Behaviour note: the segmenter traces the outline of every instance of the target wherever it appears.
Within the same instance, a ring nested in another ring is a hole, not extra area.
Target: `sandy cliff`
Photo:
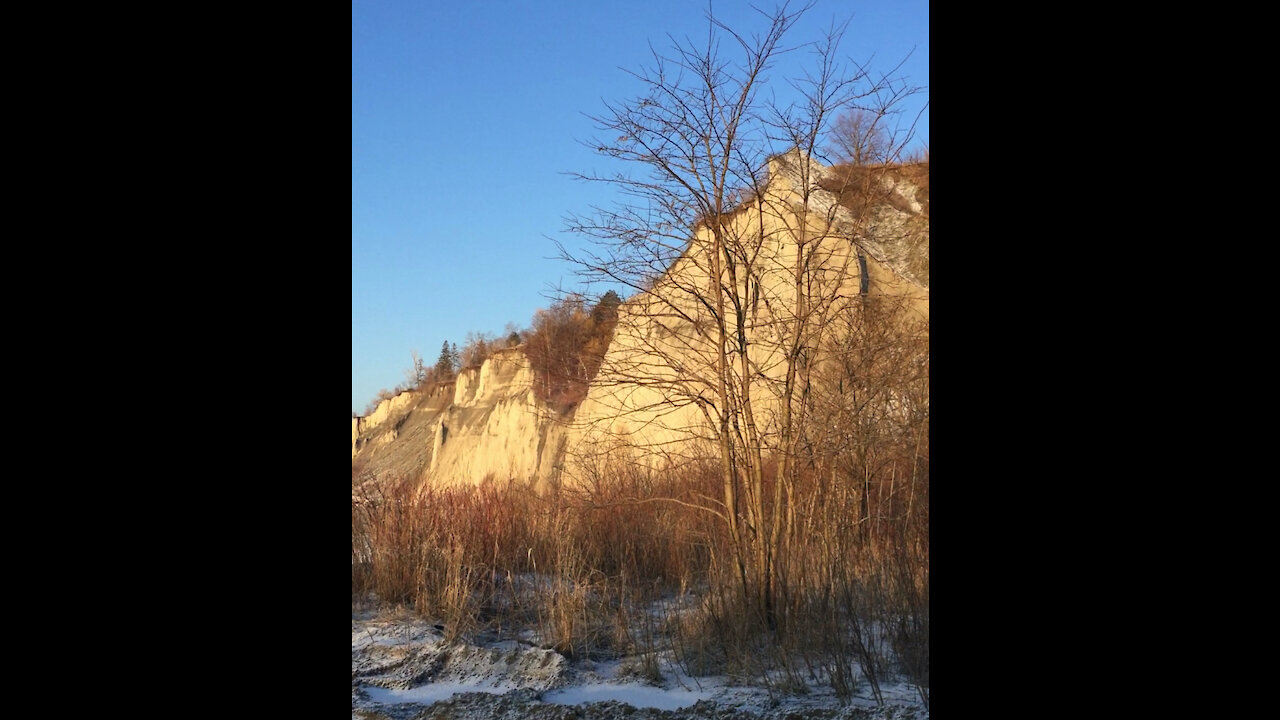
[[[495,352],[480,368],[463,371],[458,377],[453,403],[436,420],[429,474],[436,482],[473,484],[488,478],[501,481],[544,479],[553,474],[564,430],[535,399],[533,389],[533,372],[528,359],[518,347]]]
[[[706,313],[684,290],[709,283],[709,232],[700,232],[649,295],[635,296],[620,305],[618,326],[603,363],[584,400],[568,418],[557,418],[535,399],[533,370],[520,347],[497,351],[480,367],[463,370],[454,382],[402,394],[379,405],[368,417],[352,419],[353,473],[398,473],[443,485],[515,480],[542,483],[583,480],[580,463],[601,463],[612,454],[657,466],[708,451],[712,435],[707,413],[711,383],[689,382],[715,364],[715,344],[707,340]],[[847,176],[815,164],[803,173],[797,156],[780,156],[771,161],[768,190],[734,212],[734,232],[757,238],[750,274],[753,285],[744,321],[750,341],[751,372],[760,374],[759,422],[767,437],[777,417],[767,395],[783,369],[783,352],[796,297],[797,237],[803,237],[808,254],[805,282],[809,293],[839,298],[836,304],[874,296],[894,298],[908,315],[928,319],[928,167],[876,176],[875,205],[861,208],[849,199]]]
[[[770,163],[770,183],[764,195],[735,212],[733,233],[753,249],[751,265],[739,271],[750,277],[751,286],[740,284],[741,297],[748,298],[743,320],[749,344],[750,372],[756,376],[752,405],[765,440],[776,432],[779,411],[774,394],[780,392],[787,342],[796,313],[797,237],[804,238],[806,298],[828,298],[832,309],[864,297],[894,298],[905,317],[928,318],[928,234],[927,193],[906,178],[889,174],[875,178],[874,204],[846,206],[837,193],[824,189],[824,185],[842,189],[833,172],[815,163],[803,174],[795,156],[779,156]],[[566,449],[571,457],[599,465],[606,456],[660,468],[712,452],[715,393],[714,369],[719,348],[708,315],[690,289],[709,286],[711,233],[704,229],[648,295],[632,298],[620,307],[620,321],[600,372],[576,413]],[[567,480],[584,481],[581,465],[566,462]]]
[[[405,392],[380,404],[368,417],[353,419],[353,474],[391,474],[429,479],[435,484],[478,484],[488,479],[529,481],[553,477],[565,430],[533,399],[533,371],[521,348],[508,348],[494,352],[480,367],[463,369],[454,382],[436,384],[422,390]]]

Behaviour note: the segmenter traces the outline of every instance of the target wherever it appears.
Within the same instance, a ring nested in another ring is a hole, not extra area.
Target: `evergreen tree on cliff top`
[[[448,341],[444,341],[438,359],[434,367],[437,380],[448,380],[453,377],[454,369],[454,354],[451,350]]]

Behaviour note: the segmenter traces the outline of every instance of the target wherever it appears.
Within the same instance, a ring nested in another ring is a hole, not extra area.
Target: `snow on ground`
[[[701,700],[710,699],[712,694],[708,691],[697,691],[662,688],[642,685],[611,683],[581,685],[543,693],[540,698],[545,702],[569,705],[574,705],[611,700],[622,702],[640,708],[656,708],[666,710],[675,710],[691,706]]]
[[[929,714],[910,684],[882,685],[886,704],[880,708],[867,693],[843,707],[828,688],[814,687],[799,695],[779,696],[763,688],[734,685],[727,677],[689,677],[669,658],[659,659],[660,684],[645,683],[630,670],[635,665],[624,660],[599,662],[583,659],[571,663],[564,656],[523,640],[477,639],[478,644],[444,642],[442,628],[404,613],[353,612],[352,621],[352,720],[411,719],[490,720],[592,718],[739,718],[861,718],[869,720],[928,720]]]

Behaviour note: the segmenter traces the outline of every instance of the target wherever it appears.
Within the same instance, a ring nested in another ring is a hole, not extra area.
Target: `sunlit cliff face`
[[[710,286],[709,239],[704,228],[686,252],[654,286],[651,295],[637,295],[619,306],[619,321],[602,365],[581,404],[560,415],[541,405],[534,395],[535,371],[520,348],[497,350],[481,367],[464,370],[453,383],[402,394],[380,404],[368,417],[352,419],[353,471],[414,476],[437,485],[470,485],[511,479],[541,485],[582,481],[575,465],[617,454],[619,461],[657,466],[709,450],[713,435],[706,404],[714,399],[710,383],[698,381],[715,365],[717,348],[706,311],[687,290]],[[777,414],[766,389],[781,374],[796,300],[797,232],[813,249],[803,280],[809,293],[846,302],[867,294],[894,298],[908,315],[928,317],[928,176],[905,172],[881,178],[876,202],[860,207],[840,185],[836,172],[814,164],[808,176],[808,204],[794,159],[783,156],[771,161],[769,188],[733,213],[726,231],[752,241],[751,291],[744,312],[750,371],[760,375],[757,419],[767,436]],[[847,240],[851,235],[861,239],[856,247]]]

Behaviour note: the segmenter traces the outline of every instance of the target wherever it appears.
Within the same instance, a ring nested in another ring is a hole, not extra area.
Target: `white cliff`
[[[480,367],[462,370],[454,382],[400,395],[382,403],[369,417],[353,419],[353,472],[388,472],[417,476],[435,485],[474,485],[490,480],[542,484],[583,481],[590,468],[614,457],[658,467],[708,453],[714,436],[709,403],[716,401],[707,369],[715,366],[717,345],[709,340],[706,310],[679,288],[702,287],[710,283],[709,234],[704,228],[648,295],[636,295],[619,305],[617,328],[600,369],[579,406],[566,417],[558,417],[535,399],[533,370],[521,347],[497,350]],[[759,374],[761,392],[767,394],[784,369],[784,345],[795,316],[797,236],[811,254],[807,291],[849,302],[861,296],[894,297],[910,315],[928,318],[928,175],[887,174],[875,177],[882,191],[868,207],[853,207],[837,173],[814,163],[803,173],[796,155],[773,158],[767,190],[735,211],[733,232],[757,238],[756,253],[750,272],[754,286],[746,320],[751,372]],[[758,422],[767,438],[775,425],[777,408],[760,396]]]

